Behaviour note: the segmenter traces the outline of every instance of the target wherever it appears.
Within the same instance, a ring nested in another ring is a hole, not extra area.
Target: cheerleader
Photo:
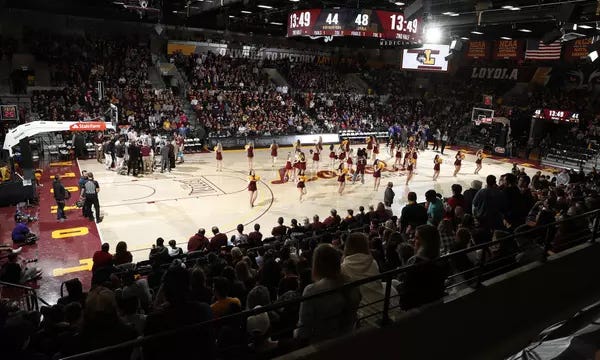
[[[373,149],[373,153],[372,155],[373,159],[377,159],[379,154],[379,145],[375,137],[374,139]]]
[[[299,173],[299,174],[296,186],[299,191],[299,201],[301,202],[303,201],[303,197],[307,194],[306,186],[307,178],[304,173],[303,171]]]
[[[342,141],[342,148],[347,154],[350,150],[350,142],[348,138],[347,138]]]
[[[417,168],[418,151],[417,148],[413,148],[412,155],[413,165],[415,171]]]
[[[402,169],[400,168],[404,168],[404,166],[402,166],[402,149],[401,145],[398,145],[396,149],[395,156],[395,161],[394,166],[398,171]]]
[[[366,139],[367,155],[367,157],[370,159],[372,157],[373,143],[373,138],[372,136],[368,136]]]
[[[374,166],[373,167],[374,171],[373,175],[374,179],[374,191],[378,191],[380,183],[382,169],[386,166],[383,162],[379,160],[375,160]]]
[[[332,170],[333,170],[335,166],[335,162],[336,158],[337,157],[335,152],[335,148],[333,144],[331,144],[329,148],[330,150],[329,159],[330,157],[330,166]]]
[[[270,146],[270,150],[272,161],[272,167],[275,167],[276,162],[278,154],[278,146],[275,141],[274,139],[272,143]]]
[[[322,136],[319,136],[317,143],[318,144],[316,144],[319,151],[319,154],[323,149],[323,143]]]
[[[474,174],[478,174],[479,172],[482,168],[482,161],[485,156],[483,150],[484,149],[479,149],[476,154],[476,168]]]
[[[302,151],[301,150],[301,143],[299,139],[295,141],[292,145],[294,152]]]
[[[464,158],[465,157],[463,153],[459,150],[456,155],[455,158],[454,167],[455,165],[455,170],[453,176],[455,176],[456,177],[458,172],[460,171],[462,161]]]
[[[442,162],[443,161],[441,157],[440,156],[436,154],[433,161],[434,163],[434,170],[433,181],[436,181],[439,176],[440,170],[440,165]]]
[[[254,148],[254,145],[252,141],[250,141],[245,147],[247,154],[248,164],[249,170],[252,170],[253,168]]]
[[[338,195],[342,195],[345,188],[346,178],[347,172],[348,174],[348,169],[344,168],[343,163],[340,163],[337,173],[338,175],[337,180],[339,184],[338,189]]]
[[[402,168],[404,169],[408,166],[409,160],[410,159],[412,158],[412,151],[413,151],[411,147],[407,147],[406,151],[404,155],[404,159],[403,161]]]
[[[345,161],[346,157],[346,153],[341,146],[340,152],[337,156],[337,158],[339,161],[339,165],[343,165]]]
[[[412,179],[414,172],[414,167],[415,161],[414,159],[410,159],[408,164],[407,167],[407,177],[405,185],[408,185],[410,180]]]
[[[285,166],[284,181],[288,181],[290,178],[291,173],[293,169],[291,153],[288,152],[286,164]]]
[[[257,197],[257,183],[260,179],[260,177],[255,175],[255,171],[250,169],[249,173],[248,182],[248,190],[250,193],[250,203],[251,207],[254,207],[254,203]]]
[[[318,171],[319,167],[320,157],[320,153],[322,149],[322,144],[316,143],[313,150],[311,150],[312,152],[312,165],[313,171]]]
[[[299,165],[298,168],[298,175],[303,174],[305,173],[306,169],[306,157],[304,153],[305,152],[300,151],[299,153],[298,160]]]
[[[390,157],[394,157],[394,152],[396,148],[395,142],[393,136],[389,138],[388,143],[388,152]]]
[[[351,172],[353,167],[353,158],[352,160],[353,149],[349,149],[346,161],[346,168],[347,168],[349,172]]]
[[[217,172],[222,172],[223,168],[223,155],[222,157],[223,148],[221,142],[218,142],[216,146],[215,145],[214,150],[216,154]]]

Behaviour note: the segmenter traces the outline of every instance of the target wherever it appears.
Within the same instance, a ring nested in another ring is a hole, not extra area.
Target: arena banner
[[[593,42],[593,37],[578,39],[571,42],[567,44],[564,54],[564,59],[568,61],[575,61],[587,58],[588,52],[588,48]]]
[[[259,148],[264,147],[269,147],[274,140],[279,146],[292,146],[292,144],[299,140],[304,145],[311,145],[317,143],[319,136],[324,144],[336,144],[340,142],[340,135],[332,132],[327,134],[295,135],[270,136],[252,137],[209,137],[209,147],[211,148],[221,141],[223,148],[240,148],[245,146],[248,142],[253,141],[255,147]]]
[[[466,57],[472,59],[486,59],[489,57],[490,47],[490,43],[486,41],[469,41],[468,48],[466,53]]]
[[[509,59],[516,60],[522,58],[523,46],[523,42],[518,40],[499,40],[495,41],[494,52],[494,59]]]
[[[293,49],[270,48],[247,45],[232,46],[232,45],[203,42],[179,41],[169,41],[167,49],[168,54],[172,54],[178,51],[185,55],[198,54],[210,52],[223,56],[227,55],[236,58],[245,58],[257,60],[275,60],[288,59],[292,62],[307,63],[329,63],[338,62],[332,54],[326,52],[308,51]]]

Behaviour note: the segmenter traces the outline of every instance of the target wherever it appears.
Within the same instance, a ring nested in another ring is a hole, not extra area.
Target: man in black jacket
[[[54,196],[57,206],[57,221],[63,222],[66,218],[64,210],[65,206],[65,201],[71,194],[67,195],[67,191],[63,185],[60,180],[60,176],[55,174],[53,184],[53,192]]]
[[[417,196],[415,192],[410,192],[407,194],[408,204],[402,209],[400,219],[401,227],[401,231],[404,232],[406,231],[409,225],[414,229],[420,225],[426,224],[428,219],[427,215],[427,211],[425,207],[417,204]]]

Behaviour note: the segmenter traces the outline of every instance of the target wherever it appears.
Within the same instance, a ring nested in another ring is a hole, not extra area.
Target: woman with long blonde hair
[[[439,176],[440,170],[440,165],[443,161],[439,154],[436,154],[433,161],[434,163],[434,170],[433,181],[436,181]]]
[[[479,149],[476,154],[476,159],[475,164],[476,162],[476,168],[474,174],[478,174],[479,172],[482,168],[482,161],[485,156],[483,150],[484,149]]]
[[[222,157],[223,148],[221,142],[218,142],[216,146],[215,145],[214,150],[216,154],[217,172],[222,172],[223,170],[223,155]]]

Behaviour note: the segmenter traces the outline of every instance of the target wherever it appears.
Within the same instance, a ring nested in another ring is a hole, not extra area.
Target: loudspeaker
[[[26,138],[19,141],[19,142],[21,157],[20,165],[22,169],[33,169],[34,165],[33,164],[33,159],[32,154],[31,147],[29,143],[29,138]]]

